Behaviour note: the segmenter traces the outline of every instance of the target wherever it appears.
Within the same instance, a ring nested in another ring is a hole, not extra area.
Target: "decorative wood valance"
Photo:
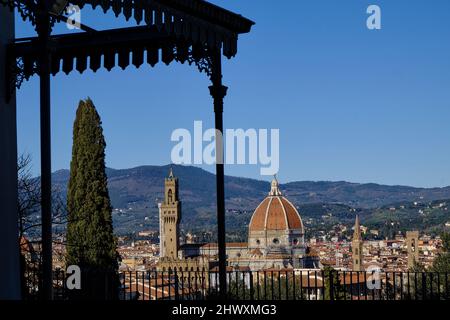
[[[122,15],[128,20],[132,18],[139,24],[145,23],[144,26],[107,30],[85,33],[78,33],[50,36],[48,48],[52,66],[50,72],[54,75],[61,71],[68,74],[74,70],[82,72],[89,68],[95,72],[101,67],[110,70],[117,65],[123,69],[132,64],[138,68],[145,61],[152,66],[161,61],[169,65],[173,60],[185,63],[196,64],[200,71],[204,72],[210,76],[211,70],[210,62],[211,58],[210,53],[220,50],[228,59],[236,55],[238,35],[250,31],[253,22],[239,15],[201,0],[71,0],[70,4],[82,7],[90,4],[94,9],[100,8],[105,12],[112,10],[116,16]],[[12,78],[16,79],[16,87],[38,71],[37,65],[38,61],[39,37],[17,41],[10,50],[11,72]],[[34,25],[38,0],[1,0],[4,4],[8,4],[17,8],[23,19],[30,20]],[[53,23],[61,19],[53,17]]]

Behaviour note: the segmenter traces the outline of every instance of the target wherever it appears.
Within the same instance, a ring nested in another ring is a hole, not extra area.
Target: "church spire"
[[[354,229],[353,240],[360,240],[362,239],[360,230],[360,226],[359,215],[356,215],[355,224]]]
[[[355,221],[354,232],[352,242],[352,251],[353,271],[363,271],[363,243],[361,234],[360,227],[359,215],[356,215]]]

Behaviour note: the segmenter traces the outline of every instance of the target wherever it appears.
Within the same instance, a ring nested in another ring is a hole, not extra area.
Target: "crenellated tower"
[[[173,172],[171,167],[169,177],[165,179],[164,201],[159,205],[160,215],[160,257],[176,259],[178,257],[179,241],[179,224],[181,220],[181,201],[179,201],[178,178],[174,177]]]

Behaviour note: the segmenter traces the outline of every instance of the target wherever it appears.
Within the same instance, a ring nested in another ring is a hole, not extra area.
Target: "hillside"
[[[356,210],[375,226],[379,225],[390,211],[383,208],[394,203],[407,203],[416,201],[422,203],[443,199],[450,199],[450,187],[442,188],[418,188],[403,186],[389,186],[374,184],[363,184],[344,182],[321,182],[300,181],[280,185],[282,191],[299,209],[303,217],[320,220],[323,215],[331,214],[334,222],[351,223]],[[157,204],[163,196],[163,183],[170,166],[142,166],[129,169],[107,169],[109,191],[114,209],[113,217],[117,233],[126,233],[142,229],[157,228],[158,222]],[[215,175],[202,169],[190,166],[174,166],[173,171],[180,181],[180,196],[183,203],[182,227],[191,230],[203,230],[214,229],[215,219]],[[244,178],[225,176],[227,222],[229,230],[244,230],[254,209],[267,194],[270,187],[268,182]],[[61,170],[53,173],[53,183],[65,194],[69,176],[69,170]],[[411,211],[403,210],[403,216]],[[447,217],[445,213],[438,222]]]

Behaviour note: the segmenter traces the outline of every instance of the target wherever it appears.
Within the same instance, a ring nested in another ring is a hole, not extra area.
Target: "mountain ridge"
[[[333,184],[342,185],[344,184],[354,186],[369,186],[389,188],[405,188],[419,190],[450,190],[450,186],[438,187],[423,187],[411,186],[399,184],[386,184],[370,182],[354,182],[343,180],[296,180],[283,183],[280,183],[281,186],[288,186],[298,184]],[[143,169],[179,167],[184,168],[193,168],[215,177],[215,174],[201,168],[193,166],[175,165],[142,165],[134,167],[128,168],[123,168],[119,169],[107,167],[106,170],[107,174],[113,172],[123,172],[133,170],[138,170]],[[69,177],[70,169],[60,169],[52,172],[52,179],[59,176]],[[225,175],[225,177],[230,178],[243,179],[257,182],[270,183],[270,182],[254,178],[242,177],[230,175]]]
[[[279,184],[282,192],[297,204],[320,203],[339,203],[361,208],[375,208],[394,203],[405,201],[430,201],[450,198],[450,186],[446,187],[423,188],[400,185],[386,185],[374,183],[358,183],[343,181],[295,181]],[[108,183],[114,207],[125,207],[126,202],[132,202],[129,197],[143,200],[152,198],[160,199],[163,191],[164,179],[167,175],[171,165],[158,166],[152,165],[144,165],[126,169],[119,169],[107,168]],[[184,195],[193,199],[206,197],[210,199],[215,197],[215,174],[194,166],[188,166],[172,165],[175,175],[179,178],[181,199]],[[270,188],[270,182],[261,180],[225,175],[226,198],[231,206],[238,198],[245,199],[250,203],[263,200]],[[65,192],[69,177],[69,169],[62,169],[53,173],[52,178],[53,183],[60,187],[61,192]],[[128,193],[128,198],[124,193]]]
[[[294,181],[279,185],[282,192],[298,209],[304,219],[312,218],[320,221],[324,215],[332,214],[336,222],[351,223],[357,211],[364,218],[377,211],[377,217],[386,216],[390,204],[396,204],[420,202],[424,203],[444,199],[450,199],[450,187],[422,188],[403,186],[391,186],[372,183],[365,184],[342,181]],[[171,165],[160,166],[145,165],[127,169],[117,169],[107,168],[108,186],[112,205],[115,228],[120,233],[134,232],[135,230],[154,229],[159,225],[157,204],[163,198],[164,179],[168,174]],[[182,228],[213,229],[216,223],[216,199],[215,195],[216,185],[215,175],[201,168],[189,166],[172,165],[174,173],[179,179],[181,200],[183,205],[182,216]],[[225,176],[225,192],[228,230],[244,230],[247,225],[254,210],[267,195],[270,189],[270,182],[256,179],[231,176]],[[52,177],[53,183],[62,194],[66,194],[70,170],[57,170]],[[411,215],[418,215],[412,208]]]

